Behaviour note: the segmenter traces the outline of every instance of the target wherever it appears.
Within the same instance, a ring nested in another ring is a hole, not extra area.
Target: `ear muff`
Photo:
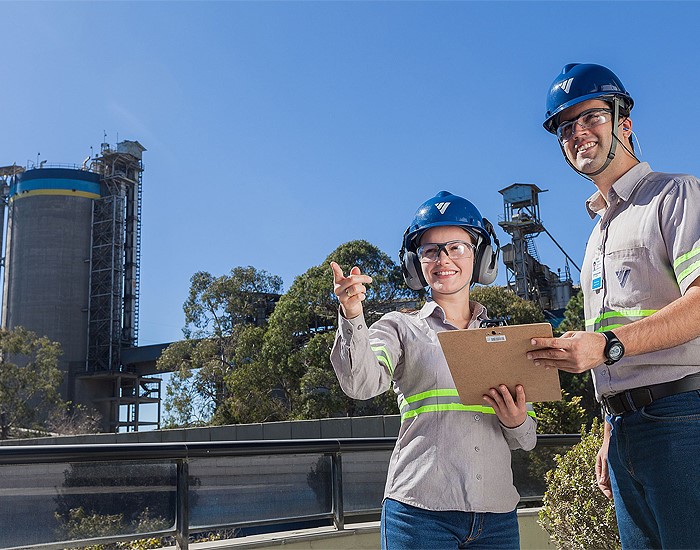
[[[424,277],[419,259],[416,253],[411,251],[406,251],[402,260],[402,272],[406,283],[409,288],[413,290],[423,290],[428,284]]]
[[[485,239],[481,239],[476,252],[476,257],[472,282],[487,285],[493,283],[497,277],[498,269],[498,259],[500,251],[500,244],[492,224],[485,218],[483,218],[484,227],[489,235],[490,240]]]
[[[424,277],[419,259],[416,253],[405,248],[405,243],[406,237],[411,227],[408,227],[404,234],[404,243],[399,253],[399,257],[401,264],[403,276],[407,286],[412,290],[423,290],[428,284]]]

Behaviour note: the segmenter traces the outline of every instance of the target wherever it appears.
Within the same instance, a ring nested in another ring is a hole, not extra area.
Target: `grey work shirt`
[[[690,285],[700,274],[700,180],[690,175],[668,174],[653,172],[647,163],[639,163],[615,182],[608,196],[609,207],[599,192],[592,195],[586,204],[590,217],[600,216],[587,244],[581,280],[584,297],[586,329],[590,331],[612,330],[651,315],[682,296]],[[637,387],[677,380],[689,374],[700,372],[700,337],[684,344],[665,350],[624,358],[614,365],[601,365],[592,370],[597,398]]]
[[[348,320],[339,315],[339,326],[331,356],[331,360],[343,391],[352,398],[365,400],[387,391],[392,385],[397,395],[401,414],[401,424],[397,442],[391,457],[384,496],[417,507],[434,511],[507,512],[514,510],[520,498],[513,484],[510,449],[532,449],[536,443],[536,422],[529,416],[521,426],[510,429],[501,425],[492,408],[483,405],[467,406],[461,404],[451,375],[435,332],[457,329],[445,319],[443,310],[433,301],[429,301],[419,312],[410,313],[390,312],[367,329],[363,316]],[[486,309],[472,301],[474,314],[468,328],[478,327],[481,319],[486,318]]]

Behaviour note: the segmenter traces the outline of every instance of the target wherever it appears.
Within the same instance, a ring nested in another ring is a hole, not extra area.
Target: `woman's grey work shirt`
[[[397,395],[401,417],[400,431],[390,461],[384,497],[428,510],[505,513],[514,510],[520,498],[513,484],[510,449],[530,450],[536,445],[536,423],[530,414],[522,425],[511,429],[501,425],[492,408],[484,405],[466,406],[461,404],[451,375],[437,337],[436,332],[457,328],[445,320],[443,309],[431,300],[419,311],[410,313],[390,312],[368,328],[362,315],[351,320],[339,315],[339,326],[331,356],[331,360],[343,391],[352,398],[366,400],[387,391],[392,385]],[[474,313],[468,328],[477,328],[481,319],[486,319],[486,308],[472,301]]]

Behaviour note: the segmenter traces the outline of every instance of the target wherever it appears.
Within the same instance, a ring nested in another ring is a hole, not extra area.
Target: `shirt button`
[[[357,326],[358,330],[361,330],[362,329],[362,325],[361,324]]]
[[[607,373],[607,369],[602,369],[601,373],[604,375],[608,374]]]
[[[475,446],[474,449],[477,453],[478,452],[480,451],[480,448],[477,446]]]
[[[482,475],[481,474],[477,474],[476,477],[477,480],[481,480],[482,479]]]
[[[481,418],[478,414],[476,415],[474,415],[474,419],[477,423],[478,422],[482,419]]]

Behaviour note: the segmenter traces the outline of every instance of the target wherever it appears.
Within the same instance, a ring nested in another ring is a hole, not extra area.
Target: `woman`
[[[381,533],[382,549],[495,548],[519,548],[519,536],[515,508],[520,498],[512,482],[510,451],[517,448],[532,449],[536,442],[536,423],[527,413],[524,389],[518,385],[514,398],[505,385],[490,389],[482,405],[462,405],[436,335],[440,331],[479,327],[480,321],[488,317],[485,307],[468,299],[472,282],[493,283],[497,269],[497,254],[492,245],[493,227],[468,200],[444,191],[422,204],[405,233],[400,255],[406,283],[413,289],[429,286],[431,297],[420,311],[410,313],[390,312],[367,329],[361,305],[371,278],[354,266],[346,277],[339,265],[333,262],[334,291],[340,301],[339,326],[331,356],[331,360],[342,388],[349,397],[365,400],[387,391],[393,384],[401,413],[401,427],[389,467],[382,510]]]

